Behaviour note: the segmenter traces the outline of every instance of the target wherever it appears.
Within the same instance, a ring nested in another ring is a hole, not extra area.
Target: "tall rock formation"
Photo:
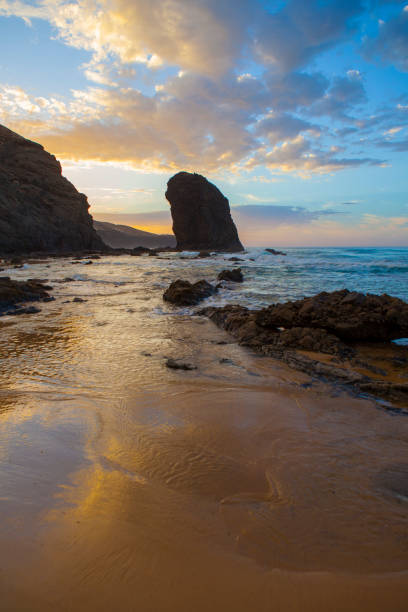
[[[93,227],[92,217],[88,212],[89,207],[86,196],[78,192],[75,188],[61,173],[60,163],[39,144],[28,140],[0,125],[0,253],[26,253],[35,251],[54,252],[74,251],[107,248]]]
[[[231,216],[228,199],[220,192],[218,188],[204,177],[196,173],[180,172],[172,177],[167,184],[167,190],[165,195],[170,204],[173,223],[173,230],[177,240],[177,248],[184,250],[207,250],[237,252],[244,250],[238,236],[237,230]]]

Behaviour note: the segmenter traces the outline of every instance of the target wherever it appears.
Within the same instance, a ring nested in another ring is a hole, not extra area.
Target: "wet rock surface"
[[[229,305],[221,308],[207,307],[199,312],[208,317],[218,325],[233,334],[241,343],[265,354],[276,354],[288,348],[327,353],[344,355],[352,353],[352,349],[348,347],[338,338],[322,329],[296,327],[289,329],[279,330],[276,326],[269,328],[259,325],[258,319],[260,311],[252,311],[237,305]]]
[[[180,172],[172,177],[167,184],[167,190],[165,195],[170,204],[173,223],[173,230],[177,240],[177,248],[181,250],[216,251],[239,252],[244,250],[238,236],[236,227],[232,219],[228,200],[215,185],[211,183],[204,177],[196,173]]]
[[[177,305],[186,305],[184,306],[194,305],[198,303],[202,300],[214,294],[218,290],[212,285],[203,279],[193,284],[187,281],[179,279],[170,284],[168,289],[164,292],[163,297],[164,300]]]
[[[276,255],[285,256],[288,255],[284,252],[277,250],[276,250],[272,248],[267,248],[264,250],[271,254]]]
[[[390,340],[408,336],[408,304],[399,299],[388,296],[365,295],[345,290],[331,293],[322,293],[314,297],[283,304],[278,304],[256,311],[237,305],[204,308],[198,313],[208,317],[216,324],[233,335],[240,344],[248,347],[261,354],[281,359],[292,367],[330,381],[344,383],[365,394],[379,396],[391,401],[404,402],[408,399],[408,373],[407,348],[394,345]]]
[[[346,342],[372,342],[387,341],[408,336],[408,304],[397,298],[392,297],[385,294],[381,296],[348,291],[347,289],[330,293],[323,292],[313,297],[283,304],[275,304],[259,311],[257,315],[257,324],[262,327],[270,329],[279,326],[287,328],[298,327],[307,327],[324,329]]]
[[[43,301],[49,301],[53,299],[47,291],[53,288],[38,279],[30,279],[27,281],[14,281],[7,277],[0,277],[0,316],[11,314],[32,314],[40,310],[34,306],[26,307],[22,307],[19,305],[26,302]]]
[[[234,268],[236,269],[228,270],[224,270],[218,274],[218,280],[222,281],[223,280],[233,282],[237,282],[242,283],[244,279],[241,269],[242,268]]]
[[[170,369],[179,370],[189,371],[198,369],[197,368],[197,367],[190,363],[184,362],[181,361],[173,358],[169,358],[166,362],[166,367]]]
[[[70,182],[62,176],[60,163],[39,144],[28,140],[0,125],[0,253],[25,253],[33,251],[63,251],[93,249],[104,249],[105,245],[94,230],[86,196],[78,192]]]

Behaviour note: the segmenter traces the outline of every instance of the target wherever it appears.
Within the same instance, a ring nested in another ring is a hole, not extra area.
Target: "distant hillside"
[[[125,225],[119,225],[107,222],[103,222],[94,220],[94,227],[99,235],[106,244],[114,248],[133,248],[139,246],[151,248],[162,247],[168,246],[172,247],[176,245],[176,240],[174,235],[160,234],[156,234],[144,231]]]

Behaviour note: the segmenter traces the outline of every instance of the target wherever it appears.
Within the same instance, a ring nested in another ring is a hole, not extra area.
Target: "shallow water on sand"
[[[408,417],[390,413],[374,402],[350,397],[270,360],[252,355],[205,319],[192,317],[161,302],[163,287],[178,276],[211,279],[223,263],[124,257],[100,260],[89,266],[64,260],[13,271],[12,278],[47,277],[54,286],[55,301],[41,305],[42,312],[35,316],[3,317],[0,322],[0,587],[2,610],[44,610],[207,611],[281,611],[406,610],[408,586]],[[199,368],[188,373],[166,369],[166,357],[179,357]],[[82,296],[87,302],[72,303],[73,296]],[[240,302],[240,288],[229,292]],[[226,292],[217,299],[232,300]],[[59,284],[67,276],[75,280]]]

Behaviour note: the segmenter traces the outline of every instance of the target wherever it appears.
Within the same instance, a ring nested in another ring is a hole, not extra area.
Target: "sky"
[[[242,242],[248,246],[408,246],[408,3],[390,0],[19,0],[0,0],[0,123],[30,139],[38,141],[61,161],[63,174],[88,196],[94,218],[157,232],[171,232],[171,215],[164,195],[168,179],[181,169],[206,175],[228,197]]]

